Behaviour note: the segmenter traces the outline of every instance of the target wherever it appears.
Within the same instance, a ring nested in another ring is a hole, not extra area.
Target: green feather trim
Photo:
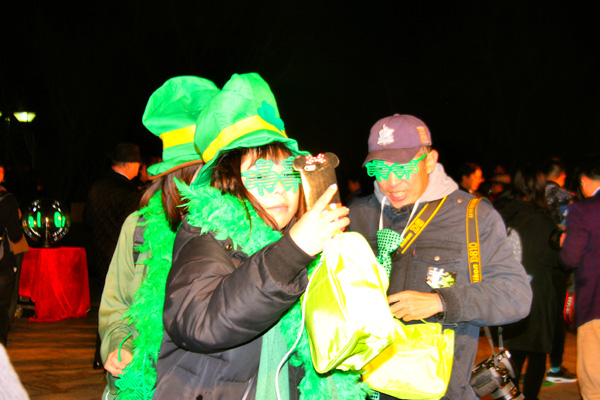
[[[183,198],[188,200],[189,215],[187,220],[190,225],[201,228],[201,233],[213,232],[217,240],[231,239],[236,249],[242,249],[248,255],[252,255],[267,245],[276,241],[281,237],[281,233],[270,228],[260,217],[247,200],[243,201],[229,194],[223,194],[218,190],[209,186],[193,189],[186,185],[179,183],[178,187]]]
[[[156,381],[156,371],[155,367],[163,335],[162,311],[164,304],[166,281],[172,262],[172,253],[175,237],[164,214],[161,197],[161,192],[157,192],[150,200],[149,205],[138,212],[145,219],[144,242],[138,250],[142,253],[149,254],[149,258],[142,262],[148,266],[147,276],[134,295],[132,305],[123,318],[129,318],[129,324],[133,324],[138,335],[134,338],[133,359],[115,384],[119,387],[118,398],[123,399],[145,400],[152,398]]]

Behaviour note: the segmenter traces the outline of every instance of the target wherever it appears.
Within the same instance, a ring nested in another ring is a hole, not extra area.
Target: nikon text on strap
[[[468,258],[470,277],[472,283],[481,282],[481,259],[477,215],[477,207],[481,199],[482,198],[474,198],[469,201],[467,208],[466,227],[466,236],[468,248]]]

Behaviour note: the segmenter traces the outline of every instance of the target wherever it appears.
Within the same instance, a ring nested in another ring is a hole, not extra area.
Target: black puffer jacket
[[[531,280],[531,285],[533,292],[533,299],[530,313],[527,318],[505,327],[504,334],[505,343],[509,349],[546,353],[550,353],[552,346],[552,335],[556,318],[556,301],[552,283],[552,274],[558,263],[558,247],[553,246],[551,239],[559,228],[549,213],[529,201],[513,200],[500,206],[499,210],[509,229],[514,229],[519,233],[522,247],[522,263]]]
[[[163,318],[165,330],[157,368],[157,386],[154,399],[254,399],[261,351],[262,337],[294,303],[305,290],[307,283],[306,266],[314,259],[296,246],[289,235],[284,235],[280,240],[267,246],[250,257],[233,249],[231,240],[216,240],[212,234],[200,234],[200,229],[184,222],[178,232],[174,245],[173,264],[168,277]]]

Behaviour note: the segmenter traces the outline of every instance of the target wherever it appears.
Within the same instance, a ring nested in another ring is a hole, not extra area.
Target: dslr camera
[[[502,351],[488,358],[475,366],[472,372],[470,383],[479,398],[492,394],[493,399],[511,400],[512,399],[524,400],[524,397],[512,380],[516,378],[515,368],[510,358],[510,354],[507,349]]]

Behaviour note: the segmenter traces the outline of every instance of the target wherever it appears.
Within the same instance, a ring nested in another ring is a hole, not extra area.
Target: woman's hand
[[[337,190],[337,185],[335,184],[327,189],[310,210],[306,212],[290,231],[290,235],[293,241],[307,254],[314,256],[322,251],[327,241],[332,237],[335,232],[343,229],[348,225],[350,221],[346,216],[349,212],[347,207],[340,207],[330,210],[328,207],[330,202]]]
[[[118,375],[122,373],[124,368],[132,361],[132,355],[127,350],[121,349],[121,361],[119,361],[118,352],[119,354],[119,349],[117,349],[108,354],[104,367],[113,377],[118,377]]]

